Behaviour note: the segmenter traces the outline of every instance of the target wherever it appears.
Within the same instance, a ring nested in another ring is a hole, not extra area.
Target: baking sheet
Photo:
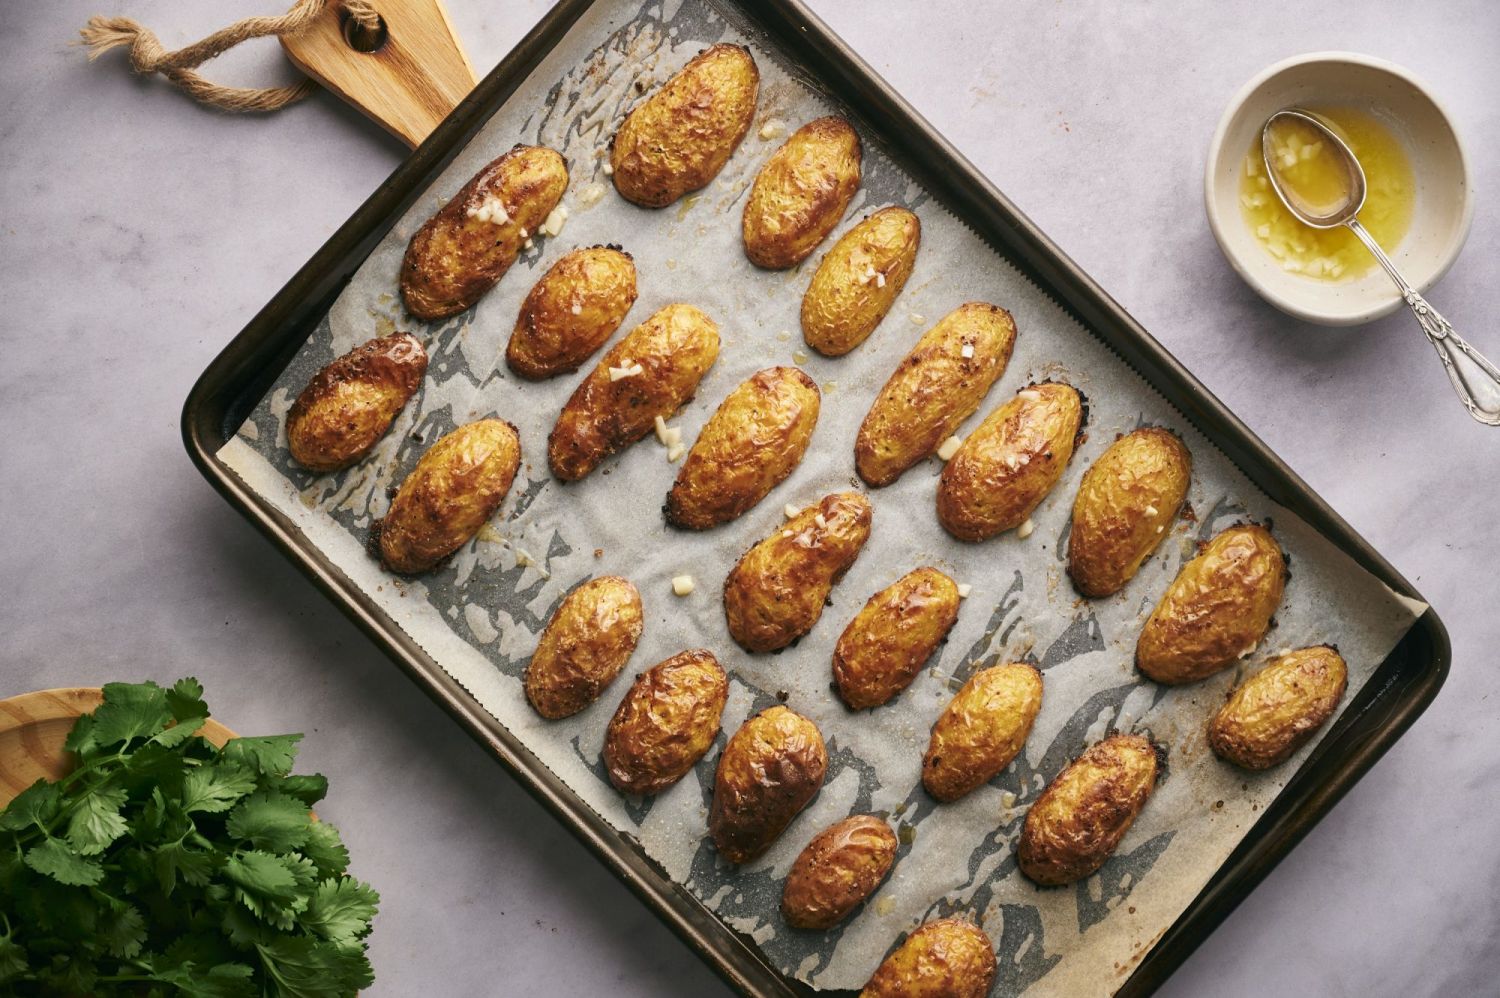
[[[760,944],[773,964],[816,987],[859,987],[903,930],[932,915],[968,910],[980,918],[998,948],[997,992],[1110,993],[1208,880],[1301,761],[1251,777],[1216,762],[1203,744],[1202,724],[1232,683],[1279,647],[1336,640],[1351,665],[1351,697],[1414,619],[1414,611],[1297,519],[1269,503],[1145,384],[912,182],[866,137],[864,185],[839,234],[875,207],[901,202],[923,218],[923,244],[913,276],[885,324],[853,355],[832,361],[804,352],[796,317],[816,255],[796,272],[757,271],[739,248],[739,207],[755,169],[795,125],[833,108],[709,4],[608,1],[586,14],[364,264],[329,315],[219,457],[286,516],[483,705],[614,827],[637,839],[670,875]],[[1090,396],[1091,430],[1063,481],[1036,514],[1034,534],[962,546],[940,531],[932,511],[937,461],[912,470],[896,486],[876,491],[873,536],[814,632],[776,656],[746,656],[728,638],[717,593],[740,552],[781,524],[781,509],[853,485],[852,440],[871,398],[916,338],[951,307],[975,298],[1010,308],[1020,331],[1010,368],[966,429],[1033,377],[1064,378]],[[759,367],[797,362],[824,387],[823,413],[805,463],[755,511],[706,535],[669,531],[658,510],[678,467],[648,438],[579,483],[561,486],[545,470],[545,434],[583,373],[536,385],[510,377],[501,357],[522,297],[547,266],[573,246],[619,242],[636,257],[642,293],[624,328],[677,299],[703,307],[722,327],[721,357],[675,424],[691,442],[721,398]],[[607,783],[597,759],[604,726],[631,677],[622,677],[590,711],[561,722],[541,722],[524,702],[519,678],[546,617],[576,583],[605,572],[630,576],[645,600],[646,628],[628,674],[689,646],[711,647],[732,677],[725,732],[779,697],[820,724],[832,756],[824,791],[764,858],[738,871],[719,862],[703,834],[720,740],[691,777],[655,800],[621,799]],[[569,218],[560,236],[542,240],[472,313],[433,327],[408,320],[394,295],[399,261],[409,234],[480,167],[518,141],[558,147],[570,161]],[[1138,626],[1197,541],[1242,517],[1273,518],[1294,570],[1276,629],[1243,669],[1172,691],[1139,681],[1130,664]],[[608,138],[629,106],[708,43],[722,40],[749,42],[763,73],[760,111],[750,135],[717,181],[699,195],[658,212],[635,208],[616,196],[601,169]],[[1151,422],[1181,431],[1194,453],[1193,511],[1124,593],[1106,601],[1080,602],[1061,573],[1065,526],[1078,477],[1119,432]],[[494,414],[518,425],[526,458],[512,493],[492,523],[441,570],[417,582],[390,579],[363,552],[369,524],[428,445],[455,425]],[[1028,803],[1068,760],[1111,728],[1149,731],[1170,747],[1169,774],[1115,856],[1099,873],[1073,888],[1039,891],[1016,873],[1012,848]],[[425,337],[432,357],[425,388],[367,461],[337,476],[312,476],[290,465],[285,452],[284,413],[316,368],[368,338],[399,329]],[[974,588],[945,647],[894,704],[855,716],[829,690],[832,643],[864,599],[919,564],[933,564]],[[1045,673],[1045,702],[1023,756],[1005,773],[961,802],[937,808],[920,789],[920,762],[930,724],[961,680],[996,658],[1033,660]],[[903,843],[892,879],[854,919],[827,934],[793,932],[777,915],[781,879],[794,856],[817,829],[857,810],[888,814]],[[671,595],[671,576],[695,574],[699,589],[685,600]]]

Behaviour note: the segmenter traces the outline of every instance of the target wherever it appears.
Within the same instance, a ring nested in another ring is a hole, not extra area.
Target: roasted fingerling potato
[[[407,311],[418,319],[435,320],[450,317],[470,308],[497,283],[514,262],[530,234],[534,233],[557,205],[567,188],[569,177],[563,157],[551,148],[519,145],[482,169],[441,209],[414,234],[407,247],[400,272],[400,289]]]
[[[946,638],[958,617],[960,600],[957,584],[945,574],[933,567],[917,568],[871,598],[846,627],[834,649],[832,665],[836,689],[847,706],[856,710],[883,705],[907,687]]]
[[[937,491],[937,513],[940,524],[956,539],[973,542],[982,541],[1023,524],[1058,482],[1074,452],[1084,419],[1082,397],[1069,385],[1052,382],[1030,385],[986,418],[967,438],[943,468]]]
[[[631,111],[611,141],[610,158],[614,186],[624,198],[643,207],[656,208],[667,206],[685,194],[706,187],[723,168],[748,131],[755,114],[759,82],[758,67],[747,48],[730,44],[717,44],[701,52],[650,97]]]
[[[604,766],[611,783],[624,794],[656,795],[674,785],[708,752],[718,734],[728,694],[728,678],[713,654],[701,648],[678,653],[641,674],[624,697],[607,727],[603,751]]]
[[[551,472],[562,481],[582,479],[606,458],[652,432],[656,417],[669,418],[693,397],[701,379],[717,358],[720,342],[717,325],[694,306],[678,303],[662,308],[612,347],[571,395],[549,437],[548,459]]]
[[[701,530],[734,520],[756,505],[797,467],[806,451],[819,415],[821,395],[813,379],[796,367],[774,367],[757,372],[728,395],[705,426],[679,472],[663,509],[668,523],[684,529]]]
[[[1186,497],[1191,479],[1191,457],[1180,437],[1160,427],[1145,427],[1128,433],[1112,444],[1084,474],[1074,503],[1069,537],[1067,571],[1079,594],[1089,597],[1108,596],[1123,588],[1166,537]]]
[[[1094,873],[1110,858],[1151,795],[1161,772],[1157,748],[1145,736],[1116,734],[1090,747],[1050,783],[1027,813],[1017,848],[1018,865],[1024,875],[1041,886],[1056,886],[1075,882]]]
[[[843,235],[822,259],[802,299],[800,321],[805,343],[823,356],[835,357],[847,354],[867,339],[888,313],[912,272],[921,238],[921,222],[914,213],[897,205],[874,212]]]
[[[636,270],[631,256],[615,246],[597,246],[575,250],[561,257],[532,288],[522,305],[506,351],[507,366],[519,376],[537,381],[573,371],[590,358],[616,331],[637,298]]]
[[[633,584],[620,576],[603,576],[587,581],[568,594],[546,625],[526,670],[523,685],[528,700],[542,718],[557,719],[572,715],[592,704],[619,673],[633,653],[643,629],[643,611],[639,593]]]
[[[892,867],[898,846],[897,837],[885,821],[873,815],[855,815],[840,821],[816,835],[796,858],[785,880],[781,905],[784,919],[795,928],[825,931],[843,921],[880,886]]]
[[[1264,770],[1285,762],[1331,718],[1347,687],[1347,666],[1335,647],[1327,645],[1292,650],[1277,657],[1264,669],[1241,684],[1209,722],[1207,733],[1209,746],[1222,759],[1246,769]]]
[[[429,570],[470,540],[497,510],[510,489],[520,463],[521,452],[519,436],[513,424],[496,419],[486,419],[460,426],[434,443],[402,483],[385,517],[375,525],[374,540],[381,564],[397,574],[417,574]]]
[[[988,998],[996,972],[996,960],[992,942],[984,931],[966,919],[947,918],[927,922],[911,933],[901,945],[885,959],[861,992],[861,998]]]
[[[1281,601],[1287,576],[1285,556],[1268,528],[1252,523],[1235,525],[1221,532],[1183,567],[1142,628],[1136,647],[1136,665],[1144,675],[1163,684],[1181,684],[1200,680],[1230,666],[1253,651],[1264,636]]]
[[[935,800],[947,802],[959,799],[1001,773],[1020,754],[1042,704],[1043,678],[1037,669],[1025,663],[1007,663],[980,670],[963,685],[934,724],[922,768],[923,786]]]
[[[969,301],[948,314],[921,337],[884,386],[862,422],[855,444],[856,469],[862,481],[879,488],[895,482],[903,473],[935,452],[978,407],[1009,362],[1017,330],[1010,313],[992,304]]]
[[[872,510],[869,500],[857,492],[832,493],[777,528],[771,535],[747,551],[727,577],[722,594],[729,632],[739,645],[749,652],[768,652],[783,648],[809,632],[820,619],[830,592],[856,560],[870,533]]]
[[[765,852],[821,788],[828,764],[827,748],[815,723],[780,705],[768,708],[746,721],[725,746],[719,760],[709,820],[709,831],[717,852],[727,861],[738,864],[749,862]]]
[[[314,472],[330,472],[344,469],[364,458],[387,432],[396,417],[421,386],[429,360],[421,342],[409,334],[398,334],[368,341],[324,366],[296,398],[287,416],[286,430],[290,454],[299,465]]]
[[[753,264],[768,269],[787,269],[807,258],[839,223],[857,191],[861,178],[862,143],[855,129],[843,118],[831,116],[815,119],[796,130],[764,164],[755,179],[743,210],[742,233],[746,255]]]

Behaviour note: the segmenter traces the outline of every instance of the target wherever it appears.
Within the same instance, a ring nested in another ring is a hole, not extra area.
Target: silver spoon
[[[1316,115],[1298,108],[1287,108],[1270,115],[1262,129],[1262,153],[1272,187],[1291,213],[1309,227],[1324,229],[1346,226],[1360,239],[1399,288],[1405,300],[1438,353],[1455,391],[1474,419],[1490,426],[1500,426],[1500,370],[1454,331],[1453,327],[1411,286],[1356,217],[1366,200],[1366,178],[1360,163],[1345,142]],[[1282,186],[1271,138],[1272,126],[1283,120],[1295,120],[1316,130],[1347,172],[1346,197],[1334,205],[1314,205],[1298,197],[1295,191]]]

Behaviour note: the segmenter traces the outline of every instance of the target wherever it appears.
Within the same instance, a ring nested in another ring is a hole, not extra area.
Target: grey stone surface
[[[129,79],[117,54],[90,68],[69,39],[90,13],[132,13],[176,45],[276,2],[171,3],[166,0],[64,0],[8,5],[0,18],[0,427],[1,694],[114,679],[200,675],[226,723],[248,732],[307,731],[303,761],[333,781],[324,815],[344,829],[358,868],[385,896],[372,951],[379,979],[370,993],[712,995],[724,987],[206,485],[187,461],[176,430],[181,401],[206,363],[403,158],[403,148],[326,94],[269,119],[232,118],[196,108],[155,80]],[[1500,554],[1500,432],[1472,424],[1455,403],[1430,350],[1404,314],[1358,330],[1329,331],[1283,318],[1240,283],[1217,253],[1201,211],[1201,165],[1216,118],[1235,88],[1267,63],[1296,52],[1341,47],[1388,57],[1417,71],[1446,102],[1468,144],[1478,204],[1468,248],[1431,297],[1479,346],[1499,355],[1500,213],[1494,194],[1500,150],[1500,9],[1486,2],[1191,4],[813,1],[816,10],[1431,598],[1453,633],[1455,670],[1432,709],[1182,968],[1162,995],[1463,995],[1492,993],[1500,973],[1500,866],[1493,829],[1500,818],[1500,696],[1492,696],[1500,633],[1495,566]],[[448,0],[476,67],[491,67],[546,9],[542,0]],[[211,67],[213,77],[254,84],[293,78],[270,42],[233,52]]]

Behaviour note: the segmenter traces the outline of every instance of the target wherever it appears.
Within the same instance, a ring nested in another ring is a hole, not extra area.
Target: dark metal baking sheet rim
[[[227,346],[202,374],[183,407],[182,430],[188,453],[209,482],[277,546],[435,701],[455,719],[730,984],[748,995],[809,995],[811,989],[778,973],[748,938],[731,930],[581,801],[303,537],[291,522],[257,497],[215,457],[364,259],[411,203],[505,101],[594,0],[561,0]],[[1295,512],[1398,593],[1422,599],[1405,579],[837,37],[798,0],[733,0],[744,19],[765,32],[873,130],[916,179],[1146,379],[1271,498]],[[1199,895],[1154,945],[1117,993],[1136,997],[1153,992],[1422,713],[1441,687],[1450,664],[1450,645],[1444,625],[1430,607],[1385,659],[1327,736]]]

